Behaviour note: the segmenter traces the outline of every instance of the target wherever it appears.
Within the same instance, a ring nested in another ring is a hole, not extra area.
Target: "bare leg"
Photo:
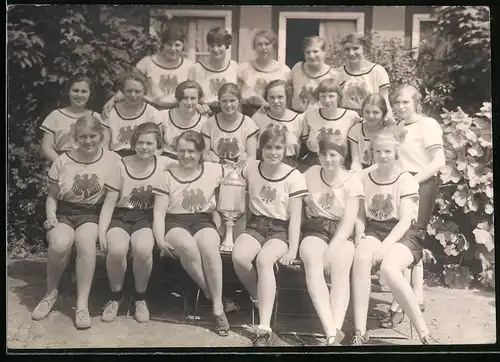
[[[321,322],[327,338],[336,336],[336,329],[331,307],[329,291],[324,276],[324,259],[327,245],[321,238],[310,236],[303,239],[300,246],[300,257],[303,263],[305,271],[307,288],[316,311]]]
[[[187,230],[177,227],[168,231],[165,237],[165,240],[172,245],[175,249],[174,253],[179,257],[181,264],[186,272],[203,291],[206,296],[211,298],[211,296],[204,273],[202,265],[202,261],[199,249],[198,248],[197,242]]]
[[[214,315],[221,315],[224,310],[222,299],[223,280],[222,275],[222,260],[219,250],[220,240],[220,236],[216,230],[209,228],[205,228],[198,231],[194,236],[198,247],[199,253],[201,257],[202,267],[212,299],[213,305],[213,311]]]
[[[153,258],[152,251],[155,243],[153,234],[151,229],[147,228],[143,228],[132,233],[131,237],[131,241],[133,260],[133,269],[135,284],[135,289],[137,293],[143,293],[146,291],[150,276],[153,264]]]
[[[71,250],[74,240],[74,230],[66,224],[58,223],[56,227],[47,232],[46,236],[49,244],[47,266],[47,286],[46,297],[56,297],[58,292],[58,286],[64,271],[68,263],[71,254]]]
[[[89,222],[82,225],[75,230],[75,243],[77,251],[76,267],[77,289],[77,299],[76,306],[77,310],[88,309],[88,301],[94,275],[96,260],[96,244],[98,233],[98,224]]]
[[[388,284],[394,296],[414,325],[420,337],[429,333],[428,329],[412,289],[410,285],[401,272],[413,263],[414,259],[412,254],[408,247],[400,243],[396,243],[390,248],[381,264],[381,279]]]
[[[121,228],[116,227],[111,229],[107,233],[107,240],[108,248],[106,258],[106,267],[109,280],[110,286],[112,292],[118,292],[122,291],[127,265],[127,254],[129,246],[130,238],[129,234]]]
[[[341,330],[344,322],[350,299],[350,273],[354,258],[355,252],[355,247],[353,242],[349,240],[339,241],[331,258],[331,283],[330,300],[335,326],[339,330]]]
[[[258,277],[257,286],[259,305],[259,325],[270,328],[271,317],[276,295],[276,282],[274,270],[274,264],[288,251],[288,244],[282,240],[276,239],[269,239],[262,247],[257,257],[257,263]]]
[[[233,248],[232,259],[236,274],[250,295],[253,300],[258,300],[257,285],[257,273],[252,263],[261,249],[260,243],[254,238],[248,234],[241,234],[236,240]]]
[[[354,319],[355,329],[359,330],[362,335],[366,333],[367,318],[371,288],[371,281],[370,274],[373,262],[373,256],[376,249],[380,247],[381,243],[380,241],[370,236],[368,236],[361,240],[356,249],[353,266],[353,275],[352,279],[353,287],[353,299]]]

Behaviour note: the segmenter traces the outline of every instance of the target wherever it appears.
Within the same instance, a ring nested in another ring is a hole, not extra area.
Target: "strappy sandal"
[[[382,328],[391,329],[400,324],[404,321],[405,316],[405,312],[397,312],[390,310],[389,310],[385,316],[380,320],[380,324]]]
[[[223,336],[224,337],[229,335],[229,332],[230,326],[226,316],[224,312],[222,314],[218,315],[214,315],[215,321],[214,326],[214,330],[219,336]]]

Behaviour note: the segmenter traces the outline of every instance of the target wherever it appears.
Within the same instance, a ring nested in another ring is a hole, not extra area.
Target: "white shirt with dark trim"
[[[87,109],[81,116],[76,116],[65,113],[62,109],[56,109],[51,112],[44,120],[40,127],[43,131],[53,135],[54,137],[54,144],[53,148],[58,152],[69,151],[77,148],[77,144],[74,138],[75,126],[77,119],[84,115],[92,115],[98,118],[101,122],[103,126],[107,129],[107,125],[102,121],[99,113]]]
[[[259,129],[252,118],[242,114],[240,119],[236,121],[232,129],[223,129],[220,124],[219,119],[220,115],[216,115],[209,118],[203,125],[201,131],[202,135],[206,138],[205,141],[209,142],[211,150],[221,159],[237,159],[242,152],[246,152],[246,143],[249,138],[257,136]]]
[[[293,87],[292,105],[291,108],[297,112],[303,112],[312,106],[316,106],[319,102],[313,97],[313,92],[322,81],[327,78],[338,79],[337,71],[330,66],[324,73],[314,77],[309,76],[304,69],[304,62],[299,62],[294,65],[291,71],[291,79]]]
[[[340,73],[340,78],[342,89],[342,94],[340,106],[344,108],[352,109],[357,111],[361,110],[363,100],[369,95],[375,93],[379,93],[380,89],[387,88],[390,86],[389,76],[386,70],[379,64],[372,64],[369,70],[359,73],[351,73],[343,66],[336,69]]]
[[[318,153],[319,151],[319,147],[318,143],[322,136],[329,134],[334,134],[341,137],[346,141],[344,142],[347,146],[347,137],[349,129],[355,124],[360,121],[358,114],[352,110],[344,109],[341,115],[336,118],[326,118],[322,113],[321,108],[314,108],[307,110],[304,116],[306,129],[303,131],[307,136],[307,146],[310,151]]]
[[[141,112],[136,117],[125,117],[121,115],[115,106],[109,113],[108,122],[109,126],[117,135],[118,146],[115,146],[114,151],[127,150],[131,149],[130,141],[134,131],[141,123],[152,122],[156,124],[161,128],[163,119],[160,111],[149,103],[145,103]]]
[[[305,205],[305,209],[307,217],[319,217],[331,220],[342,220],[347,203],[349,199],[359,199],[363,197],[363,186],[357,174],[351,172],[345,171],[340,179],[331,185],[325,181],[322,170],[322,166],[318,165],[312,165],[304,174],[309,194],[304,199]]]
[[[187,127],[181,126],[179,120],[174,118],[178,117],[172,109],[161,111],[163,122],[163,129],[165,129],[164,138],[164,151],[173,155],[177,158],[177,153],[175,149],[176,140],[182,133],[189,130],[195,131],[201,133],[202,128],[204,124],[208,118],[206,115],[197,114],[196,118],[194,123]]]
[[[48,178],[50,182],[58,184],[59,192],[57,196],[58,200],[79,204],[91,205],[100,204],[104,201],[105,194],[104,185],[109,169],[115,167],[120,161],[120,156],[112,151],[106,150],[101,148],[100,155],[96,161],[87,163],[77,161],[67,152],[60,155],[53,163],[48,172]]]
[[[418,173],[422,171],[429,165],[432,160],[429,151],[436,148],[443,148],[443,130],[437,121],[431,117],[419,116],[418,120],[410,124],[405,125],[406,134],[404,142],[401,145],[398,152],[400,165],[406,171]]]
[[[262,216],[287,221],[290,219],[290,212],[289,207],[291,198],[306,196],[308,194],[306,182],[304,177],[297,169],[285,164],[280,165],[285,169],[284,176],[276,179],[269,179],[263,176],[260,167],[262,161],[252,160],[245,167],[242,171],[242,176],[248,181],[249,208],[252,213],[257,216]]]
[[[363,121],[352,126],[347,135],[348,141],[352,143],[356,148],[358,152],[360,162],[363,166],[367,167],[373,164],[373,159],[370,150],[370,138],[366,136]]]
[[[109,171],[106,177],[105,188],[112,191],[119,192],[119,198],[116,207],[120,208],[137,209],[145,210],[153,208],[154,201],[153,188],[157,187],[159,183],[163,181],[165,171],[169,162],[166,157],[160,156],[154,156],[154,165],[153,169],[148,175],[142,176],[135,173],[126,162],[128,157],[122,158],[114,167],[108,166]]]
[[[169,202],[167,214],[187,214],[210,213],[215,210],[217,205],[216,192],[224,175],[224,167],[218,163],[204,162],[201,165],[201,172],[190,180],[184,180],[178,177],[175,172],[177,168],[175,166],[169,169],[165,172],[164,179],[154,188],[153,193],[160,195],[165,195],[169,197]]]
[[[419,185],[415,178],[408,172],[402,171],[392,182],[377,182],[373,177],[373,172],[364,174],[362,180],[364,192],[364,204],[367,220],[385,221],[390,220],[400,220],[400,204],[402,199],[410,198],[414,201],[413,218],[416,222],[418,215]]]
[[[190,70],[194,63],[190,59],[182,58],[180,64],[175,67],[169,68],[161,65],[156,61],[155,56],[146,56],[139,61],[136,65],[136,68],[150,80],[150,88],[148,92],[148,96],[155,97],[166,96],[165,100],[169,102],[176,102],[175,94],[175,90],[178,85],[188,79]]]
[[[282,80],[288,83],[291,78],[291,70],[286,64],[276,63],[275,68],[271,70],[262,70],[257,68],[252,61],[240,63],[238,70],[238,78],[244,85],[244,90],[249,93],[245,93],[245,97],[248,97],[252,95],[257,95],[263,98],[265,86],[274,80]]]
[[[206,65],[201,62],[195,63],[190,72],[190,79],[197,82],[202,88],[204,94],[203,103],[211,103],[218,100],[218,91],[223,84],[230,83],[238,84],[238,64],[236,61],[230,60],[225,68],[219,71],[212,70]]]
[[[272,116],[268,113],[264,113],[258,112],[251,117],[253,119],[259,128],[259,140],[261,134],[272,124],[281,126],[287,128],[287,135],[286,156],[295,156],[300,149],[301,141],[301,137],[303,136],[304,126],[304,116],[295,112],[287,109],[283,119],[279,119]]]

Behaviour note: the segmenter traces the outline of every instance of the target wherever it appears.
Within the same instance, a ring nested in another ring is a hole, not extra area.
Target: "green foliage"
[[[480,280],[486,285],[494,285],[494,259],[493,196],[492,145],[492,118],[491,103],[484,103],[479,113],[471,117],[460,108],[453,112],[445,111],[442,115],[445,151],[447,162],[440,174],[443,185],[437,202],[438,212],[432,219],[428,227],[428,233],[436,238],[443,247],[446,254],[450,256],[463,256],[466,252],[481,260],[481,270],[478,271]]]

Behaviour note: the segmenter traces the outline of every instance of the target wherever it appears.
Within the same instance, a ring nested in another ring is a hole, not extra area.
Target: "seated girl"
[[[43,299],[32,312],[32,319],[39,320],[45,318],[51,311],[58,297],[58,285],[70,258],[72,246],[76,245],[76,276],[77,294],[75,324],[78,329],[91,328],[91,320],[88,309],[88,300],[95,269],[99,212],[105,196],[104,183],[109,167],[118,163],[120,159],[118,155],[100,147],[104,136],[104,130],[99,119],[89,114],[78,119],[74,125],[74,132],[76,148],[59,155],[50,168],[48,177],[50,182],[46,205],[47,219],[43,225],[47,232],[46,237],[49,244],[47,266],[47,291]]]
[[[249,206],[252,215],[245,231],[236,239],[232,255],[234,267],[238,277],[249,293],[251,300],[258,306],[260,322],[254,342],[254,346],[270,346],[271,331],[270,323],[276,292],[276,281],[274,271],[274,264],[279,261],[284,265],[290,265],[295,261],[299,244],[302,206],[302,197],[308,194],[304,177],[299,171],[282,162],[285,155],[286,142],[286,131],[283,127],[271,126],[260,137],[259,145],[262,153],[262,161],[251,160],[242,170],[242,175],[248,182]],[[255,259],[257,268],[252,265]]]
[[[366,328],[371,285],[370,273],[373,266],[380,266],[381,282],[389,286],[394,297],[414,325],[423,344],[431,344],[435,342],[430,334],[411,286],[402,274],[406,268],[419,262],[422,257],[424,231],[415,227],[419,204],[418,183],[410,173],[402,169],[397,161],[400,146],[404,138],[404,130],[397,126],[392,126],[381,131],[371,139],[371,150],[374,162],[378,164],[378,169],[363,175],[364,205],[360,210],[357,224],[355,228],[357,244],[353,266],[353,301],[355,332],[351,345],[361,345],[367,343],[369,338]]]
[[[309,194],[305,199],[305,212],[306,216],[302,228],[302,241],[300,247],[300,255],[305,271],[307,287],[315,308],[325,331],[327,346],[339,345],[345,334],[341,331],[349,302],[350,292],[350,273],[355,251],[354,242],[352,238],[363,190],[361,182],[356,174],[345,170],[344,165],[347,149],[342,137],[329,134],[324,136],[319,142],[319,157],[320,165],[311,166],[304,174]],[[325,278],[324,272],[330,275],[331,289],[329,293]]]
[[[212,214],[216,208],[216,196],[220,182],[224,176],[224,170],[222,165],[209,162],[202,162],[201,157],[205,148],[203,136],[197,132],[189,130],[182,133],[177,139],[177,151],[179,162],[168,169],[162,181],[154,190],[155,196],[153,228],[156,240],[160,249],[173,252],[180,260],[182,266],[204,293],[207,299],[212,301],[215,324],[215,332],[222,336],[227,336],[229,332],[229,324],[226,317],[222,300],[222,263],[219,247],[221,241],[220,236],[212,219]]]

